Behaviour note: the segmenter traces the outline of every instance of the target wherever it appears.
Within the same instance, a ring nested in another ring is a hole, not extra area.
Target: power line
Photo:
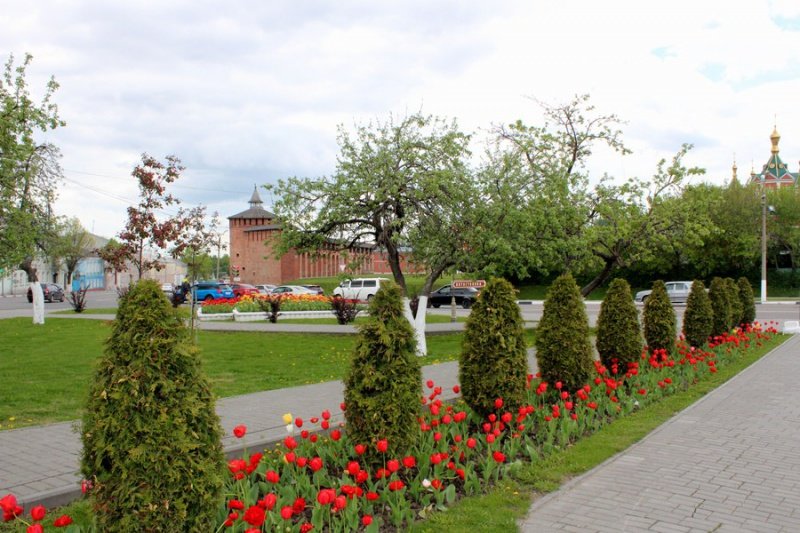
[[[215,189],[195,187],[173,183],[170,186],[175,188],[211,192],[225,193],[247,195],[249,193],[242,191],[236,191],[221,189]],[[126,181],[131,179],[131,177],[123,177],[107,175],[74,170],[64,168],[63,170],[71,173],[118,180],[124,180]]]

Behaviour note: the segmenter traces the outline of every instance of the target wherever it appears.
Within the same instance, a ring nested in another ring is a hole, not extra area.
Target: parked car
[[[166,294],[169,299],[175,290],[175,287],[170,283],[162,283],[161,286],[161,291]]]
[[[59,285],[50,283],[40,283],[44,297],[44,302],[53,302],[57,301],[61,302],[65,302],[65,295],[63,290]],[[31,287],[27,292],[27,299],[29,303],[33,303],[33,296]]]
[[[687,300],[691,289],[692,283],[691,281],[676,281],[665,283],[667,295],[672,303],[685,303]],[[645,302],[652,292],[652,290],[646,290],[637,292],[634,298],[636,302]]]
[[[318,285],[301,285],[304,287],[315,292],[315,293],[319,295],[323,295],[324,291],[322,287]]]
[[[192,287],[192,293],[195,301],[229,298],[234,298],[234,293],[230,286],[213,281],[209,282],[204,282],[196,282]]]
[[[388,278],[355,278],[357,279],[345,280],[333,291],[333,296],[340,296],[349,300],[365,300],[369,301],[379,290],[382,283],[389,281]]]
[[[466,309],[470,308],[480,293],[479,289],[473,288],[460,288],[452,289],[450,285],[446,285],[432,292],[428,301],[428,305],[437,308],[443,305],[450,305],[452,297],[455,297],[455,303]]]
[[[259,294],[260,292],[256,286],[249,284],[236,283],[231,285],[231,289],[232,289],[235,296],[239,297],[250,294]]]
[[[279,286],[272,290],[271,294],[292,294],[299,295],[303,294],[312,295],[318,294],[317,293],[307,288],[302,286],[292,285],[283,285]]]
[[[255,286],[261,294],[269,294],[278,286],[271,284],[257,284]]]

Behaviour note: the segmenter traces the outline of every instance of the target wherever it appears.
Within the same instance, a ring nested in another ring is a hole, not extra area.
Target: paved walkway
[[[672,419],[634,446],[534,503],[520,530],[527,532],[573,531],[588,532],[800,532],[800,354],[800,336],[795,336],[761,360]]]

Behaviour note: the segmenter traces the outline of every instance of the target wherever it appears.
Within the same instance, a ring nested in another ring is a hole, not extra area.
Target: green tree
[[[174,312],[154,280],[141,280],[121,299],[111,335],[94,373],[81,431],[83,446],[82,472],[94,485],[91,496],[99,531],[112,532],[147,531],[211,531],[222,503],[224,460],[221,443],[221,428],[214,408],[215,400],[201,366],[199,355],[190,341],[182,321]]]
[[[617,269],[638,264],[657,265],[655,269],[663,268],[665,259],[671,257],[690,242],[700,242],[702,237],[707,233],[704,213],[694,210],[693,206],[682,201],[680,195],[689,178],[704,173],[702,168],[685,166],[683,161],[691,148],[689,144],[684,144],[668,165],[665,159],[660,160],[651,182],[633,179],[622,185],[612,185],[603,180],[596,188],[596,215],[587,230],[587,247],[599,261],[600,267],[592,280],[582,288],[582,294],[587,295],[606,281]]]
[[[589,192],[587,164],[597,146],[604,146],[622,154],[630,153],[623,144],[619,118],[612,114],[600,114],[590,102],[588,95],[581,95],[564,104],[550,105],[539,102],[545,118],[542,125],[529,125],[520,120],[512,124],[495,127],[485,160],[478,174],[484,200],[478,206],[480,231],[476,240],[475,268],[494,275],[523,279],[537,273],[578,269],[592,256],[583,239],[585,230],[595,211],[595,198]]]
[[[340,156],[334,176],[311,179],[290,178],[268,187],[278,198],[273,207],[283,227],[278,253],[282,254],[293,248],[301,250],[316,250],[335,242],[342,251],[359,244],[372,243],[385,253],[395,281],[404,293],[407,320],[414,325],[419,353],[426,353],[424,332],[425,314],[420,312],[416,319],[412,316],[404,271],[403,248],[409,248],[416,265],[424,265],[426,272],[418,309],[425,309],[433,283],[449,267],[460,265],[470,253],[470,238],[479,228],[470,216],[471,208],[479,202],[466,162],[469,137],[459,131],[455,123],[416,113],[398,121],[391,117],[388,121],[359,127],[353,136],[340,126],[339,135]]]
[[[597,331],[596,346],[601,360],[606,367],[610,369],[614,360],[618,361],[620,369],[624,371],[627,367],[627,363],[638,362],[642,352],[642,335],[638,315],[638,310],[633,300],[629,284],[624,279],[616,278],[611,283],[601,306],[597,324]]]
[[[419,428],[417,420],[422,393],[421,372],[415,353],[415,338],[413,330],[404,315],[401,289],[395,284],[387,281],[370,301],[368,322],[360,328],[352,360],[344,379],[347,429],[349,437],[354,443],[373,444],[380,439],[386,439],[393,454],[402,454],[417,440]]]
[[[713,319],[712,336],[718,336],[728,331],[730,322],[730,308],[726,285],[723,279],[718,277],[714,277],[711,282],[709,290],[709,297],[713,312]]]
[[[752,324],[755,320],[756,312],[752,287],[748,279],[744,277],[740,277],[737,284],[738,286],[738,292],[743,311],[741,321],[745,324]]]
[[[63,263],[66,270],[66,274],[65,285],[69,286],[73,276],[81,259],[89,256],[92,252],[95,242],[91,234],[85,229],[77,218],[73,217],[60,224],[56,244],[56,253]]]
[[[59,150],[50,143],[36,141],[36,135],[65,125],[58,115],[58,109],[52,98],[59,86],[53,77],[45,85],[43,97],[39,104],[33,102],[26,79],[27,67],[32,63],[32,56],[27,53],[22,63],[15,67],[13,54],[9,57],[0,86],[0,251],[0,270],[17,266],[27,273],[29,281],[37,281],[38,277],[32,262],[36,253],[43,250],[45,240],[52,235],[53,219],[51,206],[56,196],[56,187],[62,176]]]
[[[499,398],[503,400],[503,409],[514,412],[525,403],[528,371],[527,352],[522,319],[514,288],[508,281],[498,278],[489,281],[474,304],[467,323],[459,364],[459,379],[464,400],[475,412],[484,417],[496,411],[495,400]]]
[[[658,349],[664,349],[669,352],[673,351],[676,337],[676,320],[674,310],[667,294],[665,285],[662,280],[657,280],[653,285],[652,291],[645,301],[643,313],[644,335],[648,347],[651,352]]]
[[[708,294],[702,281],[700,280],[694,280],[687,302],[683,320],[683,332],[685,340],[690,346],[701,347],[706,343],[713,329],[713,312]]]
[[[586,384],[593,369],[592,348],[589,339],[589,325],[584,303],[580,291],[571,274],[567,273],[558,277],[550,287],[544,304],[543,313],[538,326],[536,339],[537,361],[543,380],[551,384],[561,382],[567,390],[574,391]]]
[[[139,280],[145,272],[152,269],[159,270],[163,268],[162,260],[164,251],[171,247],[172,257],[179,257],[192,242],[191,230],[203,227],[204,208],[200,207],[187,210],[180,207],[176,215],[164,218],[158,218],[157,213],[168,207],[180,205],[180,200],[165,191],[167,186],[179,178],[184,168],[176,156],[167,156],[165,164],[146,154],[142,154],[142,162],[134,168],[132,175],[138,182],[140,194],[139,205],[127,207],[128,218],[125,227],[118,235],[121,246],[117,252],[137,270]]]

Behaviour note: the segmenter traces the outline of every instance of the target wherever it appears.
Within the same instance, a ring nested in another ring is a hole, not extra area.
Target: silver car
[[[691,288],[693,282],[688,281],[665,282],[666,291],[669,298],[672,303],[684,303],[687,301]],[[633,299],[638,302],[644,302],[651,294],[652,290],[638,291]]]

